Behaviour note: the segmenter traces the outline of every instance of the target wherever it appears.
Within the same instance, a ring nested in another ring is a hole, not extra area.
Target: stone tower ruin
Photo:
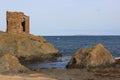
[[[7,18],[6,16],[7,20],[6,18],[7,22],[6,20],[7,24],[7,32],[10,33],[29,33],[29,16],[24,15],[24,13],[22,12],[8,12],[8,10],[6,14]]]

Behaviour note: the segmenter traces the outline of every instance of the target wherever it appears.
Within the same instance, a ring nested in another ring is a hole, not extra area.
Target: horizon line
[[[114,35],[40,35],[43,36],[120,36],[120,35],[116,35],[112,34]]]

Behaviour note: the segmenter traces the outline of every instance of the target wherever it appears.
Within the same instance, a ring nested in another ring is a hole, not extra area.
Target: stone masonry
[[[29,33],[29,16],[24,15],[24,13],[22,12],[8,12],[8,10],[6,14],[7,18],[6,16],[7,20],[6,18],[7,22],[7,32],[10,33]]]

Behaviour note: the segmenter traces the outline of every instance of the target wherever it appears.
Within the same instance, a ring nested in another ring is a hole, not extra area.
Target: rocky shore
[[[82,69],[38,69],[40,70],[29,71],[31,72],[19,73],[14,74],[16,73],[8,73],[0,74],[0,80],[120,80],[120,72],[116,71],[117,72],[108,72],[98,71],[94,72],[89,70],[84,69],[80,70]]]
[[[40,62],[47,61],[49,61],[47,60],[52,61],[56,60],[57,57],[62,55],[58,52],[60,51],[56,49],[51,43],[47,42],[44,38],[40,36],[36,36],[29,34],[24,33],[20,34],[16,34],[8,33],[0,31],[0,70],[1,74],[3,72],[13,71],[14,72],[23,72],[27,70],[25,69],[29,70],[24,66],[24,64],[29,63]]]
[[[0,32],[0,53],[1,51],[0,58],[0,80],[120,80],[120,59],[114,59],[109,51],[101,44],[99,44],[87,49],[80,49],[74,53],[71,59],[68,64],[66,69],[33,69],[29,68],[24,65],[25,63],[42,62],[47,60],[48,61],[54,61],[58,56],[62,56],[61,55],[57,49],[55,49],[53,45],[45,40],[43,37],[31,35],[32,34],[13,34],[2,32]]]
[[[67,69],[31,69],[31,70],[39,73],[43,73],[47,75],[47,77],[51,77],[58,80],[120,80],[120,59],[114,59],[109,51],[101,44],[98,44],[90,48],[86,49],[80,49],[74,53],[72,57],[67,66]]]

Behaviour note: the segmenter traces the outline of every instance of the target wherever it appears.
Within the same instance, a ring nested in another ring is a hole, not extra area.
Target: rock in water
[[[57,49],[50,43],[46,41],[43,37],[39,36],[35,36],[30,34],[20,33],[22,34],[15,34],[3,32],[0,32],[0,55],[4,55],[5,53],[9,53],[16,56],[18,58],[19,58],[21,62],[34,62],[39,61],[52,60],[56,57],[61,55]]]
[[[70,61],[67,66],[67,68],[89,68],[93,67],[106,66],[115,62],[115,61],[110,52],[106,49],[104,47],[102,44],[98,44],[92,47],[93,48],[88,48],[80,49],[73,55]]]
[[[6,54],[1,57],[0,58],[0,73],[5,72],[24,72],[29,70],[29,69],[20,64],[18,59],[16,59],[18,58],[10,54]]]

